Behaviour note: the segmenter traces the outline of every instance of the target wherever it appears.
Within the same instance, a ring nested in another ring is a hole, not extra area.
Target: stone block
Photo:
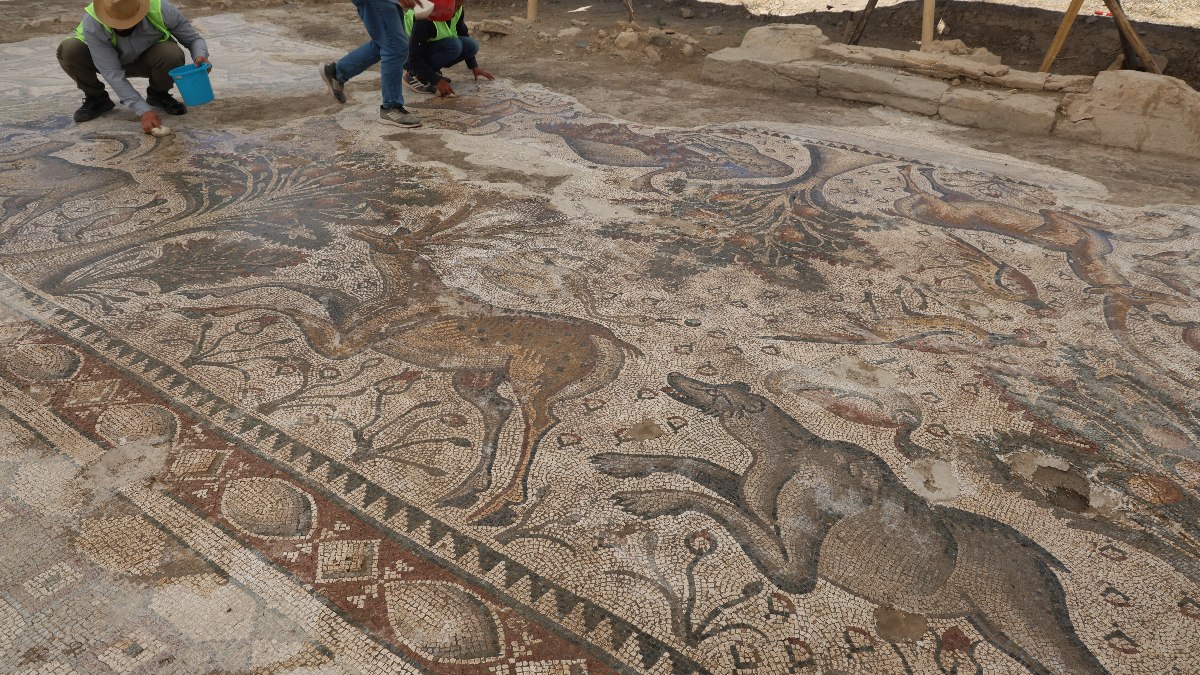
[[[818,89],[821,96],[881,104],[890,107],[926,115],[937,114],[940,100],[949,87],[944,82],[896,72],[888,69],[843,65],[825,65],[819,70]]]
[[[1055,135],[1111,146],[1200,158],[1200,94],[1179,79],[1140,72],[1123,70],[1100,72],[1088,93],[1070,94],[1063,101],[1063,118],[1055,129]]]
[[[773,24],[750,29],[745,35],[741,45],[743,49],[756,50],[778,62],[784,62],[798,60],[811,60],[814,56],[817,47],[830,42],[817,26],[802,24]]]
[[[1044,90],[1049,74],[1045,73],[1015,70],[1011,70],[1004,75],[998,77],[985,75],[980,80],[985,83],[1003,88],[1039,91]]]
[[[822,63],[814,61],[794,61],[781,64],[774,67],[775,78],[773,85],[775,90],[782,93],[799,94],[816,97],[818,89],[818,81]]]
[[[820,59],[833,62],[846,62],[858,64],[901,68],[905,66],[904,52],[884,48],[866,47],[836,43],[818,46],[815,51],[815,56]]]
[[[958,56],[990,65],[1001,65],[1001,58],[985,48],[970,48],[961,40],[955,39],[953,40],[936,40],[929,44],[922,46],[921,51],[928,53],[938,53]]]
[[[1055,75],[1051,74],[1048,78],[1045,85],[1045,91],[1060,91],[1070,93],[1085,93],[1091,90],[1095,78],[1091,76],[1073,76]]]
[[[906,68],[929,76],[950,79],[961,77],[979,80],[986,76],[999,77],[1008,73],[1011,69],[1007,66],[982,63],[966,57],[926,52],[911,51],[903,54],[903,60]]]
[[[1001,92],[986,90],[975,90],[963,88],[951,88],[943,97],[938,112],[944,119],[955,124],[979,128],[1003,130],[1032,135],[1044,135],[1050,133],[1055,124],[1059,101],[1053,96]]]
[[[765,89],[773,89],[775,74],[772,70],[776,63],[762,60],[760,52],[742,48],[727,48],[710,54],[705,58],[701,73],[702,79],[709,82],[739,86],[748,86]]]
[[[513,26],[512,22],[504,20],[484,20],[473,23],[471,27],[475,34],[487,34],[497,36],[503,36],[508,35],[513,31]]]
[[[558,32],[557,37],[560,39],[570,38],[578,36],[581,32],[581,29],[578,27],[570,27],[562,29]]]

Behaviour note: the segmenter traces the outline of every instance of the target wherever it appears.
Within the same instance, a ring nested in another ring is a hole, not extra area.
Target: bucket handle
[[[193,72],[200,71],[206,72],[210,71],[212,67],[210,62],[206,62],[197,67]],[[183,79],[184,75],[177,75],[173,77],[175,80],[180,81]]]

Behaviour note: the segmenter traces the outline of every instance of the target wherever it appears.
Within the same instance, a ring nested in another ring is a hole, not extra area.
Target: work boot
[[[408,111],[402,106],[390,108],[380,108],[380,117],[382,122],[408,128],[418,127],[422,124],[418,116]]]
[[[347,99],[344,91],[345,83],[337,78],[336,69],[336,63],[331,62],[322,66],[320,73],[322,78],[326,83],[331,94],[339,103],[346,103]]]
[[[115,107],[114,101],[106,94],[102,96],[87,96],[80,107],[74,114],[74,122],[79,123],[86,122],[96,118]]]
[[[147,91],[146,101],[149,105],[162,108],[168,115],[183,115],[187,113],[187,107],[181,102],[172,97],[170,92],[158,92],[149,88]]]

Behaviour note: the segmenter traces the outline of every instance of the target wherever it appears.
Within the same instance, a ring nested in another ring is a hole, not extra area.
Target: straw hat
[[[150,0],[97,0],[94,4],[94,10],[98,19],[106,26],[115,30],[122,30],[134,27],[148,14]]]

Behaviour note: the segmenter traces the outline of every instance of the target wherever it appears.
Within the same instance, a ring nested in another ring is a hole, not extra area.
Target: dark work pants
[[[173,88],[174,82],[168,73],[171,69],[184,65],[185,57],[182,49],[174,40],[157,43],[132,62],[124,66],[126,77],[149,77],[151,90],[161,93],[167,93]],[[89,48],[85,43],[72,37],[63,41],[58,48],[57,55],[61,67],[75,82],[78,87],[87,97],[103,97],[107,95],[106,89],[93,62]]]

